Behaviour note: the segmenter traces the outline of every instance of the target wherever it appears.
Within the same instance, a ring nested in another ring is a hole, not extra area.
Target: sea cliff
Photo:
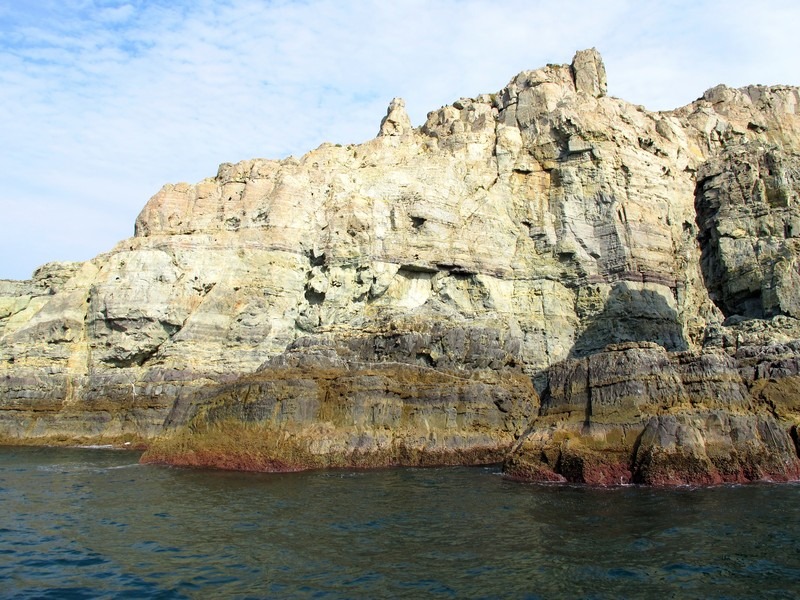
[[[509,477],[529,480],[668,484],[797,479],[800,412],[800,90],[792,86],[713,87],[695,102],[670,112],[654,112],[607,95],[605,67],[596,50],[579,51],[571,63],[520,73],[500,92],[461,99],[430,113],[422,126],[413,128],[400,98],[392,101],[375,139],[356,145],[323,145],[301,157],[222,164],[216,175],[195,184],[166,184],[141,210],[133,237],[86,263],[52,263],[39,268],[30,281],[0,281],[0,441],[7,443],[131,443],[148,445],[144,460],[239,469],[286,470],[333,466],[465,464],[503,461]]]

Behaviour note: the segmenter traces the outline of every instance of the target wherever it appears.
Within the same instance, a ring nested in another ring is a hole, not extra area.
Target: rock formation
[[[504,462],[509,476],[526,479],[674,484],[797,478],[800,408],[800,92],[794,87],[713,88],[687,107],[659,114],[606,95],[606,70],[596,50],[578,51],[572,63],[519,73],[500,93],[464,98],[430,113],[422,127],[412,128],[401,99],[393,100],[376,138],[360,145],[324,145],[301,157],[222,164],[216,176],[194,184],[165,185],[137,217],[134,236],[87,263],[45,264],[28,282],[0,281],[0,436],[4,442],[37,443],[84,440],[146,443],[145,460],[246,469],[283,470],[327,466]]]

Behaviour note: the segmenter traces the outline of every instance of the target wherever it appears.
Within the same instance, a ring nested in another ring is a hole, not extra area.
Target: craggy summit
[[[46,264],[28,281],[0,281],[0,438],[9,443],[130,442],[148,445],[144,460],[245,469],[286,470],[314,467],[503,462],[509,475],[523,479],[671,484],[797,478],[800,385],[800,92],[793,86],[714,87],[690,105],[668,112],[653,112],[606,95],[606,71],[596,50],[578,51],[572,63],[520,73],[499,93],[464,98],[430,113],[422,127],[413,128],[401,99],[393,100],[376,138],[360,145],[324,145],[300,158],[222,164],[216,176],[194,184],[166,185],[148,202],[137,219],[134,236],[87,263]]]

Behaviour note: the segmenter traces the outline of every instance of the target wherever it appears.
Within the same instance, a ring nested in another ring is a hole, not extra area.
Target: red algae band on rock
[[[514,479],[663,485],[797,479],[800,385],[800,91],[792,86],[715,87],[684,108],[656,113],[607,95],[607,73],[597,50],[578,51],[571,63],[522,72],[498,92],[461,99],[431,112],[423,125],[413,127],[401,98],[393,99],[374,139],[358,145],[325,144],[301,157],[222,164],[216,175],[195,183],[167,184],[149,200],[136,220],[134,237],[84,263],[50,263],[37,270],[30,281],[0,281],[0,443],[114,443],[121,440],[148,445],[143,461],[248,470],[500,463]]]

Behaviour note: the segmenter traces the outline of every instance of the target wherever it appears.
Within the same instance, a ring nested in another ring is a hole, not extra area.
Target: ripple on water
[[[494,468],[405,469],[373,471],[327,471],[290,474],[217,473],[209,471],[170,469],[132,464],[130,453],[65,449],[21,451],[0,451],[0,587],[13,597],[94,598],[272,597],[525,598],[580,597],[790,597],[786,591],[800,589],[800,486],[761,485],[699,489],[658,490],[638,487],[598,488],[522,485],[505,481]]]

